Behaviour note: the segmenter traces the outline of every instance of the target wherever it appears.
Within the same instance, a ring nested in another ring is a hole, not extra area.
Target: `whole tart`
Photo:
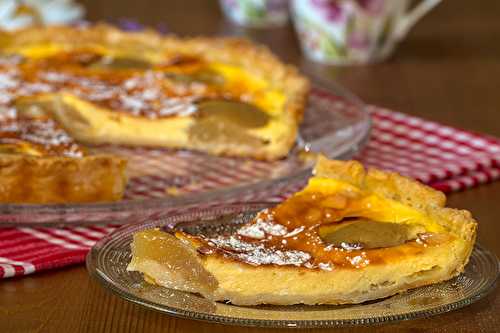
[[[283,64],[265,48],[241,39],[219,38],[199,38],[183,39],[169,36],[165,37],[151,31],[129,33],[106,25],[101,24],[87,27],[47,27],[0,33],[0,129],[0,202],[46,203],[108,201],[120,200],[126,184],[125,169],[126,161],[117,156],[86,154],[81,144],[116,144],[191,149],[213,154],[273,160],[285,157],[294,144],[309,90],[309,83],[294,68]]]
[[[157,229],[139,232],[134,235],[132,245],[132,258],[127,270],[142,272],[147,282],[171,288],[197,293],[217,301],[228,301],[237,305],[276,304],[339,304],[358,303],[394,295],[408,289],[444,281],[460,274],[468,261],[475,241],[477,224],[468,211],[445,208],[445,195],[417,182],[393,173],[365,169],[356,161],[345,162],[330,160],[321,157],[316,165],[315,174],[304,189],[275,207],[261,211],[251,220],[239,226],[235,232],[216,236],[194,235],[179,231],[173,234]]]
[[[305,105],[309,87],[308,81],[292,67],[283,64],[267,49],[242,39],[222,38],[200,38],[182,39],[168,36],[163,37],[153,32],[124,32],[106,25],[80,28],[69,27],[35,28],[0,35],[0,53],[11,56],[8,75],[20,81],[16,95],[27,95],[53,102],[52,115],[71,136],[81,142],[97,144],[106,143],[191,149],[203,151],[211,154],[237,156],[268,160],[274,160],[286,156],[294,143]],[[14,65],[12,58],[17,56],[18,63]]]

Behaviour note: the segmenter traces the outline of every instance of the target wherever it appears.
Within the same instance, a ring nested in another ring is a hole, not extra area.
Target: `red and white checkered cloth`
[[[500,139],[457,129],[381,108],[372,106],[370,110],[373,118],[373,127],[370,141],[357,159],[369,166],[398,172],[417,179],[447,193],[465,189],[489,182],[500,178]],[[118,226],[92,226],[88,227],[77,226],[62,228],[16,228],[0,229],[0,277],[4,278],[23,275],[64,266],[83,263],[89,248],[99,239],[116,228]]]

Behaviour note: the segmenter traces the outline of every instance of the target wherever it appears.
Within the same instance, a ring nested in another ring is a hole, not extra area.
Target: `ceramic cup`
[[[297,31],[303,51],[308,58],[315,61],[328,64],[345,65],[369,63],[383,60],[389,56],[399,41],[404,38],[413,25],[442,0],[422,0],[411,9],[411,0],[291,0],[291,9],[294,25]]]
[[[263,28],[284,25],[288,19],[288,0],[220,0],[220,4],[226,16],[233,22],[241,26]]]

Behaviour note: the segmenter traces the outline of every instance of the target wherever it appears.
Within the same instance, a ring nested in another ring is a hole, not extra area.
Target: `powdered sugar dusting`
[[[225,256],[245,262],[252,265],[261,265],[265,264],[302,266],[309,262],[312,258],[310,254],[306,252],[298,250],[270,247],[263,242],[258,241],[272,238],[274,236],[282,237],[288,234],[288,229],[283,225],[274,222],[273,215],[267,210],[262,210],[253,221],[240,227],[234,235],[211,238],[207,240],[208,245],[222,252]]]
[[[0,143],[15,145],[24,141],[28,141],[35,145],[50,156],[53,151],[60,155],[71,157],[83,157],[83,152],[70,136],[51,119],[45,118],[32,118],[18,117],[14,108],[9,108],[0,118],[1,123],[0,130]]]
[[[239,235],[251,238],[260,239],[264,239],[267,235],[278,236],[283,236],[288,233],[288,229],[284,226],[280,224],[273,223],[272,215],[268,215],[266,209],[258,216],[254,222],[246,225],[240,228],[237,232]]]
[[[269,248],[260,243],[252,243],[246,242],[235,236],[224,237],[223,235],[209,240],[209,244],[223,251],[226,256],[243,261],[250,264],[255,265],[271,264],[280,265],[288,265],[301,266],[308,262],[311,258],[310,254],[302,251],[294,250],[284,250]]]

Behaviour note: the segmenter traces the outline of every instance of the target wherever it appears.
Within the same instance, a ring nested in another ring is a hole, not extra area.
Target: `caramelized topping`
[[[155,118],[191,115],[197,111],[196,103],[201,100],[219,99],[223,98],[238,101],[243,99],[242,92],[235,88],[231,90],[224,86],[224,78],[209,68],[198,58],[177,57],[166,63],[154,64],[140,58],[117,56],[104,56],[93,51],[84,49],[77,51],[60,53],[47,58],[37,59],[23,59],[3,56],[0,60],[0,105],[7,105],[20,97],[35,96],[57,92],[67,92],[105,108],[144,117]],[[246,114],[251,110],[256,112],[255,118],[262,122],[262,111],[237,102],[233,105],[223,105],[225,111],[221,111],[222,114],[228,114],[227,108],[234,107],[236,114]],[[218,117],[224,121],[227,117]],[[249,122],[247,116],[245,122]]]
[[[417,254],[426,246],[437,246],[448,240],[446,235],[426,233],[426,229],[417,224],[400,224],[372,221],[362,217],[368,207],[364,207],[361,194],[345,193],[324,194],[309,191],[296,194],[283,203],[274,208],[262,211],[251,221],[241,227],[235,234],[210,237],[186,235],[200,241],[204,246],[224,256],[253,265],[275,264],[280,265],[291,265],[331,270],[338,266],[343,267],[361,268],[371,264],[382,263],[410,253]],[[391,251],[396,245],[398,249]]]

